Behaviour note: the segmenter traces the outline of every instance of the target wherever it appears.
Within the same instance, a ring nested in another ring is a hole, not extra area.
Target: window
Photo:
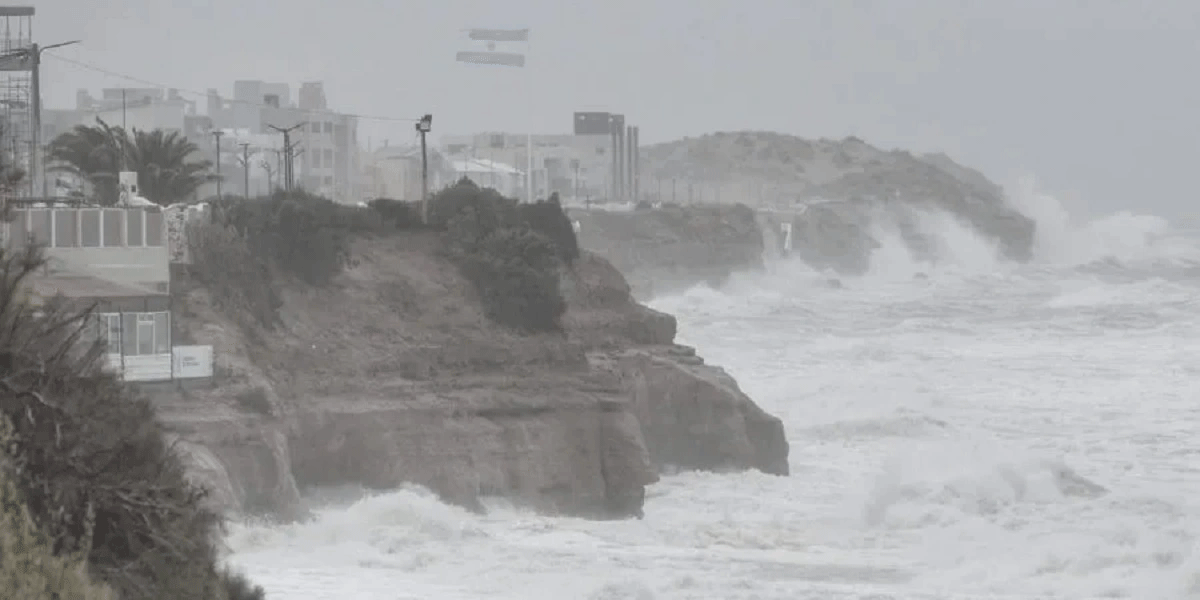
[[[333,184],[333,180],[332,176],[325,176],[323,180],[323,185],[328,186],[332,186]]]
[[[323,125],[324,125],[324,133],[328,134],[333,132],[333,123],[329,121],[325,121]]]
[[[27,221],[27,215],[26,211],[20,210],[13,211],[13,220],[8,224],[9,244],[9,248],[19,248],[27,244],[28,240]]]
[[[103,211],[103,222],[101,244],[104,247],[119,247],[123,245],[123,227],[125,218],[121,209],[108,209]]]
[[[319,122],[312,122],[311,125],[311,131],[314,133],[320,133],[321,131],[321,123]]]
[[[62,248],[78,247],[78,220],[79,214],[77,210],[73,209],[60,209],[54,211],[54,246]]]
[[[171,352],[170,341],[170,324],[169,313],[165,312],[161,312],[153,314],[154,322],[154,350],[156,354],[165,354]]]
[[[138,343],[137,345],[138,328],[137,313],[125,313],[120,315],[121,321],[121,329],[119,343],[124,355],[128,356],[137,354]]]
[[[146,225],[146,246],[159,247],[164,246],[164,217],[162,212],[157,210],[149,211],[148,209],[145,213]]]
[[[82,210],[79,217],[80,221],[80,238],[82,247],[86,247],[93,248],[101,246],[101,210]]]
[[[136,355],[147,355],[154,354],[155,346],[155,314],[139,313],[137,316],[137,334]]]
[[[323,159],[325,167],[333,167],[333,150],[327,148],[322,151]]]
[[[170,316],[168,312],[155,312],[151,313],[110,313],[100,314],[101,329],[106,333],[109,354],[120,354],[123,345],[126,356],[134,356],[170,353]]]
[[[50,216],[50,211],[43,209],[28,210],[30,220],[29,235],[31,241],[43,244],[47,244],[51,241]]]
[[[121,331],[120,314],[105,313],[97,315],[98,323],[98,331],[101,339],[106,341],[107,349],[107,353],[112,354],[120,354]]]
[[[126,214],[127,226],[126,232],[127,236],[127,245],[133,247],[139,247],[144,245],[144,212],[139,209],[130,209],[125,211]]]

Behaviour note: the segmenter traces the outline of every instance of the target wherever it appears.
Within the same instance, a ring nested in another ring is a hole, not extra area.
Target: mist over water
[[[791,475],[681,473],[667,476],[649,490],[644,521],[600,522],[539,516],[496,502],[484,516],[445,506],[421,489],[405,489],[330,505],[310,523],[276,527],[238,524],[229,535],[230,558],[277,598],[723,599],[868,598],[1200,598],[1200,405],[1196,393],[1200,365],[1200,245],[1156,217],[1124,213],[1078,221],[1028,179],[1009,191],[1012,201],[1039,223],[1034,262],[1022,266],[999,259],[995,248],[947,215],[921,215],[922,232],[937,239],[936,264],[917,260],[884,221],[874,233],[882,242],[867,274],[830,288],[827,277],[796,261],[773,262],[764,273],[741,274],[720,291],[701,286],[653,304],[680,319],[680,340],[731,372],[755,401],[784,420],[791,445]]]

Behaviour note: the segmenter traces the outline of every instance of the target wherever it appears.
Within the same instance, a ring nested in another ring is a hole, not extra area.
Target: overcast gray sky
[[[85,43],[58,54],[126,75],[199,92],[213,86],[228,94],[235,78],[284,81],[323,80],[332,107],[346,112],[405,117],[433,112],[435,134],[532,128],[535,132],[568,132],[575,110],[623,111],[648,143],[719,130],[766,129],[813,137],[857,135],[876,145],[923,151],[941,150],[1003,182],[1019,173],[1034,173],[1050,190],[1074,196],[1073,205],[1093,213],[1124,209],[1175,216],[1198,214],[1197,171],[1200,165],[1200,0],[892,0],[888,1],[720,0],[37,0],[34,30],[41,44],[79,38]],[[469,27],[530,27],[529,67],[524,71],[456,64],[453,53],[469,46],[461,29]],[[44,68],[48,106],[71,106],[75,89],[138,84],[47,58]],[[363,121],[363,138],[409,140],[411,124]]]

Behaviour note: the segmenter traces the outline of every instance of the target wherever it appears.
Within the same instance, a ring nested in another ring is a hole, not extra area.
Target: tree
[[[98,118],[96,127],[80,125],[52,140],[47,150],[48,172],[64,172],[89,182],[97,199],[102,205],[114,205],[118,199],[117,175],[120,170],[124,148],[128,138],[123,129],[111,126]]]
[[[221,567],[216,539],[221,533],[221,518],[204,505],[205,491],[189,482],[181,459],[167,439],[151,404],[102,368],[103,347],[95,337],[95,325],[89,310],[81,310],[56,297],[36,307],[20,300],[26,287],[46,263],[41,248],[32,246],[16,250],[0,249],[0,486],[0,504],[7,521],[15,514],[28,526],[23,541],[36,533],[38,549],[62,559],[61,564],[84,562],[93,581],[111,587],[122,600],[262,600],[263,590]],[[40,580],[47,564],[36,570],[36,555],[15,556],[5,552],[0,558],[0,572],[10,579],[24,573],[27,579],[2,582],[0,596],[11,599],[14,588],[50,592],[52,583]],[[29,597],[80,600],[88,596],[46,593]],[[18,560],[19,574],[8,568],[9,560]],[[8,531],[0,537],[0,549],[7,545]],[[85,581],[76,580],[76,592]]]
[[[131,133],[98,119],[95,126],[80,125],[54,139],[48,148],[48,157],[55,163],[52,170],[71,173],[89,182],[98,201],[105,205],[114,204],[118,198],[118,173],[123,169],[137,172],[141,195],[154,202],[164,206],[188,200],[203,185],[218,178],[211,172],[212,162],[196,157],[198,146],[177,132],[169,132],[159,129],[148,131],[133,129]]]

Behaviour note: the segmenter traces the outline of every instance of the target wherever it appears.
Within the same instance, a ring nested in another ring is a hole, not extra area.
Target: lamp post
[[[427,225],[429,221],[428,208],[428,197],[429,193],[428,186],[427,134],[431,131],[432,118],[432,114],[426,114],[415,124],[415,128],[419,133],[421,141],[422,171],[422,199],[421,206],[422,222]]]

